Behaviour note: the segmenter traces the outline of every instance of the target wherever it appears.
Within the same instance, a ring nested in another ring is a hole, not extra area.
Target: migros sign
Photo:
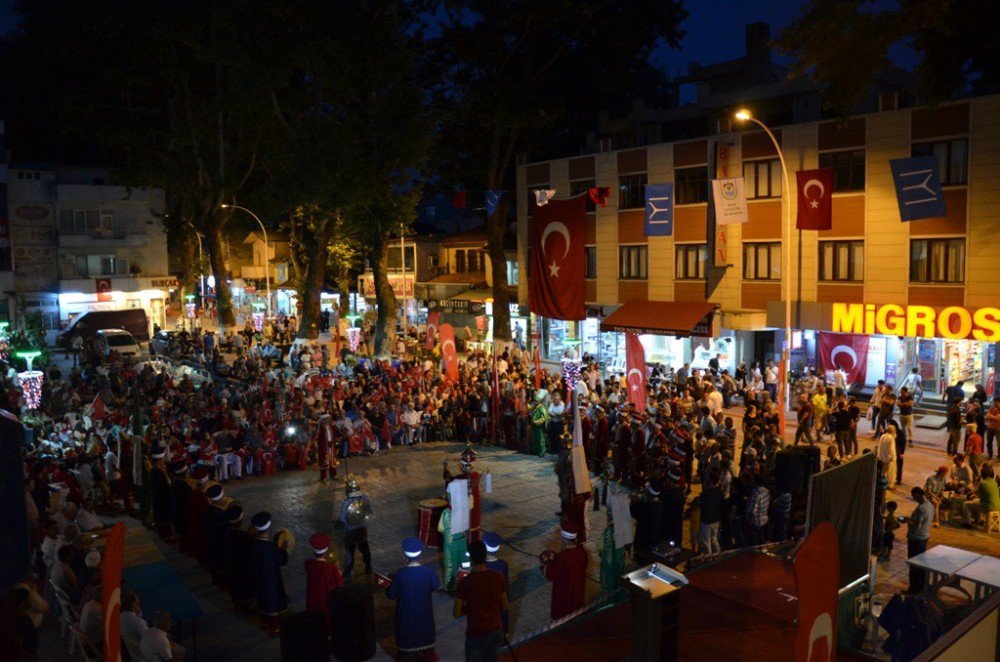
[[[973,339],[983,341],[1000,341],[1000,308],[985,307],[970,311],[964,307],[950,306],[938,310],[930,306],[918,305],[903,306],[894,304],[881,305],[853,303],[833,303],[833,332],[873,335],[872,334],[931,338],[936,337],[951,339]]]

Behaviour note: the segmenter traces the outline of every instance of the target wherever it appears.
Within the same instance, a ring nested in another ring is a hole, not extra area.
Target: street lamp
[[[786,376],[790,371],[790,355],[792,339],[791,330],[791,301],[792,297],[791,276],[791,252],[792,234],[790,206],[791,202],[791,192],[785,160],[781,146],[772,132],[766,124],[754,117],[748,109],[740,109],[734,114],[735,119],[743,123],[751,122],[759,126],[768,136],[772,142],[777,152],[782,171],[785,194],[782,206],[783,210],[787,240],[787,244],[783,246],[784,260],[785,304],[785,346],[781,360],[785,362]],[[789,390],[785,387],[785,401],[783,405],[787,411]]]
[[[269,319],[272,316],[271,303],[271,293],[269,263],[269,245],[266,228],[258,216],[248,209],[239,205],[229,204],[221,204],[222,209],[236,209],[241,210],[249,214],[258,224],[262,231],[265,243],[265,248],[264,263],[267,294],[267,315]]]
[[[188,225],[194,229],[198,243],[199,259],[199,272],[201,296],[201,306],[203,310],[205,307],[205,280],[203,256],[202,235],[192,223],[188,221]]]

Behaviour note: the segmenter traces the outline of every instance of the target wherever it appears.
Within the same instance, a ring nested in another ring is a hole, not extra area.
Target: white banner
[[[712,179],[713,198],[715,207],[716,225],[721,226],[738,223],[745,223],[749,220],[743,178]]]

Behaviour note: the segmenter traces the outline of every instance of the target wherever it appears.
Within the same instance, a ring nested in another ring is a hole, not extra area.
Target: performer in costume
[[[179,462],[174,471],[175,476],[171,488],[171,517],[181,550],[186,549],[189,534],[191,494],[195,486],[195,481],[187,476],[187,465]]]
[[[662,504],[660,498],[660,487],[657,481],[651,481],[647,485],[643,493],[632,503],[630,508],[632,517],[636,519],[636,527],[634,541],[634,557],[641,566],[653,561],[653,548],[659,543],[661,536],[661,524]]]
[[[206,558],[213,583],[220,588],[225,588],[225,568],[226,562],[225,551],[225,538],[229,525],[226,511],[232,500],[225,497],[223,487],[217,483],[210,486],[205,493],[209,500],[210,504],[205,513],[204,526],[204,537]]]
[[[204,492],[208,488],[209,472],[206,467],[199,467],[195,472],[195,489],[191,492],[190,505],[189,532],[187,550],[189,554],[200,560],[204,553],[204,526],[205,516],[210,502]]]
[[[602,540],[600,556],[601,560],[601,569],[600,580],[602,592],[608,593],[616,591],[619,586],[619,577],[624,573],[624,549],[616,549],[611,509],[607,509],[607,525],[602,535]]]
[[[504,585],[509,591],[509,568],[506,561],[498,558],[498,554],[502,543],[502,539],[496,532],[485,532],[482,538],[486,548],[487,556],[486,564],[488,569],[495,571],[502,575],[504,579]],[[501,609],[501,617],[505,634],[509,633],[509,609]]]
[[[252,539],[243,526],[244,512],[240,505],[234,503],[226,509],[226,518],[229,525],[224,541],[225,553],[226,582],[231,599],[235,607],[242,610],[249,609],[256,595],[253,550]]]
[[[327,475],[329,471],[331,477],[336,478],[337,467],[339,463],[335,456],[334,444],[335,440],[335,435],[333,421],[329,414],[323,414],[319,421],[316,434],[317,454],[317,462],[320,473],[320,483],[328,484]]]
[[[284,587],[281,569],[288,561],[287,543],[280,547],[269,536],[269,530],[272,524],[271,515],[265,511],[254,515],[252,519],[252,543],[258,611],[261,619],[260,627],[274,635],[280,633],[280,615],[287,610],[288,600]]]
[[[440,587],[440,581],[434,571],[421,565],[418,559],[424,548],[423,543],[417,538],[409,537],[403,540],[402,547],[408,563],[396,573],[386,591],[386,597],[397,601],[395,627],[396,644],[401,657],[419,653],[425,662],[434,662],[439,659],[434,650],[436,634],[432,596],[434,591]]]
[[[538,457],[545,457],[547,448],[547,431],[549,419],[548,408],[545,403],[548,394],[545,389],[538,389],[535,394],[535,404],[531,414],[532,436],[534,444],[534,449]]]
[[[546,579],[553,582],[550,616],[553,621],[560,619],[583,607],[585,603],[585,574],[589,559],[585,548],[577,544],[577,530],[571,522],[564,522],[561,526],[562,548],[558,553],[543,555],[543,572]]]
[[[365,567],[365,573],[370,574],[372,570],[371,553],[368,541],[367,522],[373,511],[372,503],[370,497],[362,492],[356,479],[349,476],[347,480],[347,496],[341,504],[339,519],[345,530],[344,542],[347,549],[348,556],[344,573],[345,579],[350,577],[354,566],[356,549],[360,549]]]
[[[171,536],[171,483],[165,465],[165,450],[157,449],[152,456],[154,464],[150,476],[153,515],[158,535],[164,540],[169,540]]]
[[[442,534],[443,546],[444,586],[447,591],[454,590],[457,570],[466,557],[467,547],[465,532],[452,532],[452,516],[450,494],[449,496],[449,504],[442,512],[438,525],[438,531]]]
[[[329,593],[343,585],[343,579],[340,571],[337,567],[330,549],[331,545],[331,539],[328,535],[317,532],[311,536],[309,541],[314,557],[305,561],[305,567],[307,578],[307,591],[306,610],[321,612],[325,616],[327,637],[330,631],[329,614]]]

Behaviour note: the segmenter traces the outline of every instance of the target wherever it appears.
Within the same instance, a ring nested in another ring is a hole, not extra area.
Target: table
[[[975,585],[974,596],[977,601],[986,597],[1000,589],[1000,558],[993,557],[984,555],[959,570],[955,573],[957,577],[971,582]]]
[[[908,559],[908,564],[917,568],[925,570],[929,573],[929,579],[928,586],[935,584],[942,579],[956,574],[961,569],[981,558],[980,554],[945,545],[938,545],[923,553]]]

